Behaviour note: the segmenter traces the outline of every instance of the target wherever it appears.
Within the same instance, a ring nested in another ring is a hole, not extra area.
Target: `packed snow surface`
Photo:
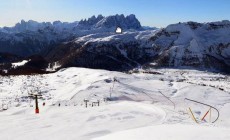
[[[204,126],[192,125],[184,125],[178,124],[172,125],[168,125],[162,124],[164,125],[159,125],[141,128],[130,130],[120,132],[112,134],[99,138],[93,139],[96,140],[118,140],[122,139],[129,140],[176,140],[213,140],[222,139],[226,139],[230,138],[229,129],[223,128],[216,128]],[[225,134],[227,135],[222,135]]]
[[[55,73],[44,75],[16,76],[0,77],[0,135],[1,139],[12,140],[25,140],[29,139],[34,140],[38,140],[42,139],[49,140],[87,140],[91,139],[98,140],[110,140],[117,139],[134,140],[138,139],[149,140],[175,140],[194,139],[198,140],[207,139],[213,140],[217,139],[222,140],[230,140],[230,114],[229,110],[230,104],[230,76],[216,73],[204,72],[195,70],[161,69],[152,69],[147,72],[143,71],[137,72],[131,74],[102,70],[96,70],[81,68],[69,68],[63,69]],[[40,114],[34,114],[34,100],[27,97],[32,93],[41,94],[43,98],[39,100],[39,104]],[[218,113],[215,109],[211,108],[211,116],[209,112],[203,121],[201,119],[211,107],[185,100],[185,97],[194,100],[213,106],[219,110],[220,116],[216,122],[212,123],[218,117]],[[191,109],[198,123],[193,120],[189,108]],[[84,100],[89,100],[86,108]]]

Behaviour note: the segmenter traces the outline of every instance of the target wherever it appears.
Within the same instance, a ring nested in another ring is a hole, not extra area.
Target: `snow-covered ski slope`
[[[42,139],[49,140],[87,140],[91,139],[100,140],[109,140],[118,139],[133,140],[137,139],[150,140],[184,140],[188,140],[192,139],[201,140],[205,139],[214,140],[218,139],[223,140],[230,140],[230,114],[229,110],[230,106],[230,76],[215,73],[205,72],[194,70],[162,69],[153,69],[150,71],[162,74],[155,74],[139,73],[127,74],[118,72],[80,68],[69,68],[63,69],[55,73],[46,75],[18,76],[0,77],[0,135],[1,139],[12,140],[38,140]],[[40,92],[43,96],[43,99],[39,99],[40,114],[34,114],[34,100],[27,98],[28,94]],[[219,119],[215,123],[211,123],[216,119],[218,114],[214,109],[205,117],[205,121],[200,120],[210,108],[207,106],[202,105],[185,100],[187,98],[208,104],[218,109],[220,113]],[[191,115],[188,110],[189,106],[198,122],[198,124],[193,120]],[[89,100],[88,107],[85,108],[84,98]],[[100,107],[95,104],[92,108],[92,102],[99,101]],[[112,101],[106,101],[105,99],[111,97]],[[41,105],[45,102],[45,106]]]

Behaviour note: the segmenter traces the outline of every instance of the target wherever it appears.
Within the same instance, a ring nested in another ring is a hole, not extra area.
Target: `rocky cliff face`
[[[95,27],[98,28],[106,28],[121,27],[123,29],[134,29],[138,30],[142,28],[140,23],[135,16],[136,15],[130,15],[125,17],[124,15],[116,15],[114,16],[109,16],[104,18],[97,23],[96,23]]]
[[[131,29],[138,30],[142,29],[141,25],[137,18],[133,15],[132,14],[128,16],[125,17],[122,13],[121,15],[116,15],[105,17],[101,16],[103,15],[98,15],[97,17],[93,16],[87,20],[81,20],[78,25],[77,27],[85,29],[93,30],[100,29],[109,30],[107,29],[112,29],[112,31],[114,31],[116,27],[120,27],[125,30],[127,29]]]
[[[101,20],[106,17],[103,16],[101,15],[96,16],[98,17],[94,16],[91,16],[93,17],[86,19],[88,20],[85,19],[80,21],[78,26],[92,26],[96,24]]]

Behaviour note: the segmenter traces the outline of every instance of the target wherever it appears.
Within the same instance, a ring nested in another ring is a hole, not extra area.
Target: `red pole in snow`
[[[35,95],[35,113],[38,114],[39,114],[38,99],[38,95]]]
[[[43,95],[33,94],[29,94],[29,97],[34,99],[35,101],[35,114],[39,114],[39,110],[38,101],[38,96],[42,96]]]
[[[205,118],[209,112],[209,110],[208,110],[201,120],[204,121]]]

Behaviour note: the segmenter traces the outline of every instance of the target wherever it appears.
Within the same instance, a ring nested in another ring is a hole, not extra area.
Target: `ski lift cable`
[[[154,99],[152,97],[142,90],[153,92],[158,92],[164,97],[168,100],[173,104],[175,110],[175,103],[168,97],[160,91],[155,91],[147,90],[142,88],[138,88],[127,84],[121,82],[116,79],[117,82],[121,84],[125,85],[129,87],[131,87],[131,89],[135,89],[139,92],[142,92],[143,93],[152,99]]]
[[[154,99],[152,97],[142,90],[144,90],[150,92],[157,92],[159,91],[154,91],[148,90],[141,88],[136,87],[123,83],[119,81],[116,81],[119,83],[128,87],[133,90],[138,91],[138,92],[146,94],[146,95],[152,99]]]
[[[123,83],[119,81],[116,81],[119,83],[126,86],[127,87],[128,87],[132,90],[139,91],[137,92],[143,93],[147,96],[153,100],[153,98],[145,92],[144,93],[143,89],[131,86],[127,84]]]
[[[167,99],[173,104],[175,110],[175,103],[168,97],[160,91],[158,92]]]

